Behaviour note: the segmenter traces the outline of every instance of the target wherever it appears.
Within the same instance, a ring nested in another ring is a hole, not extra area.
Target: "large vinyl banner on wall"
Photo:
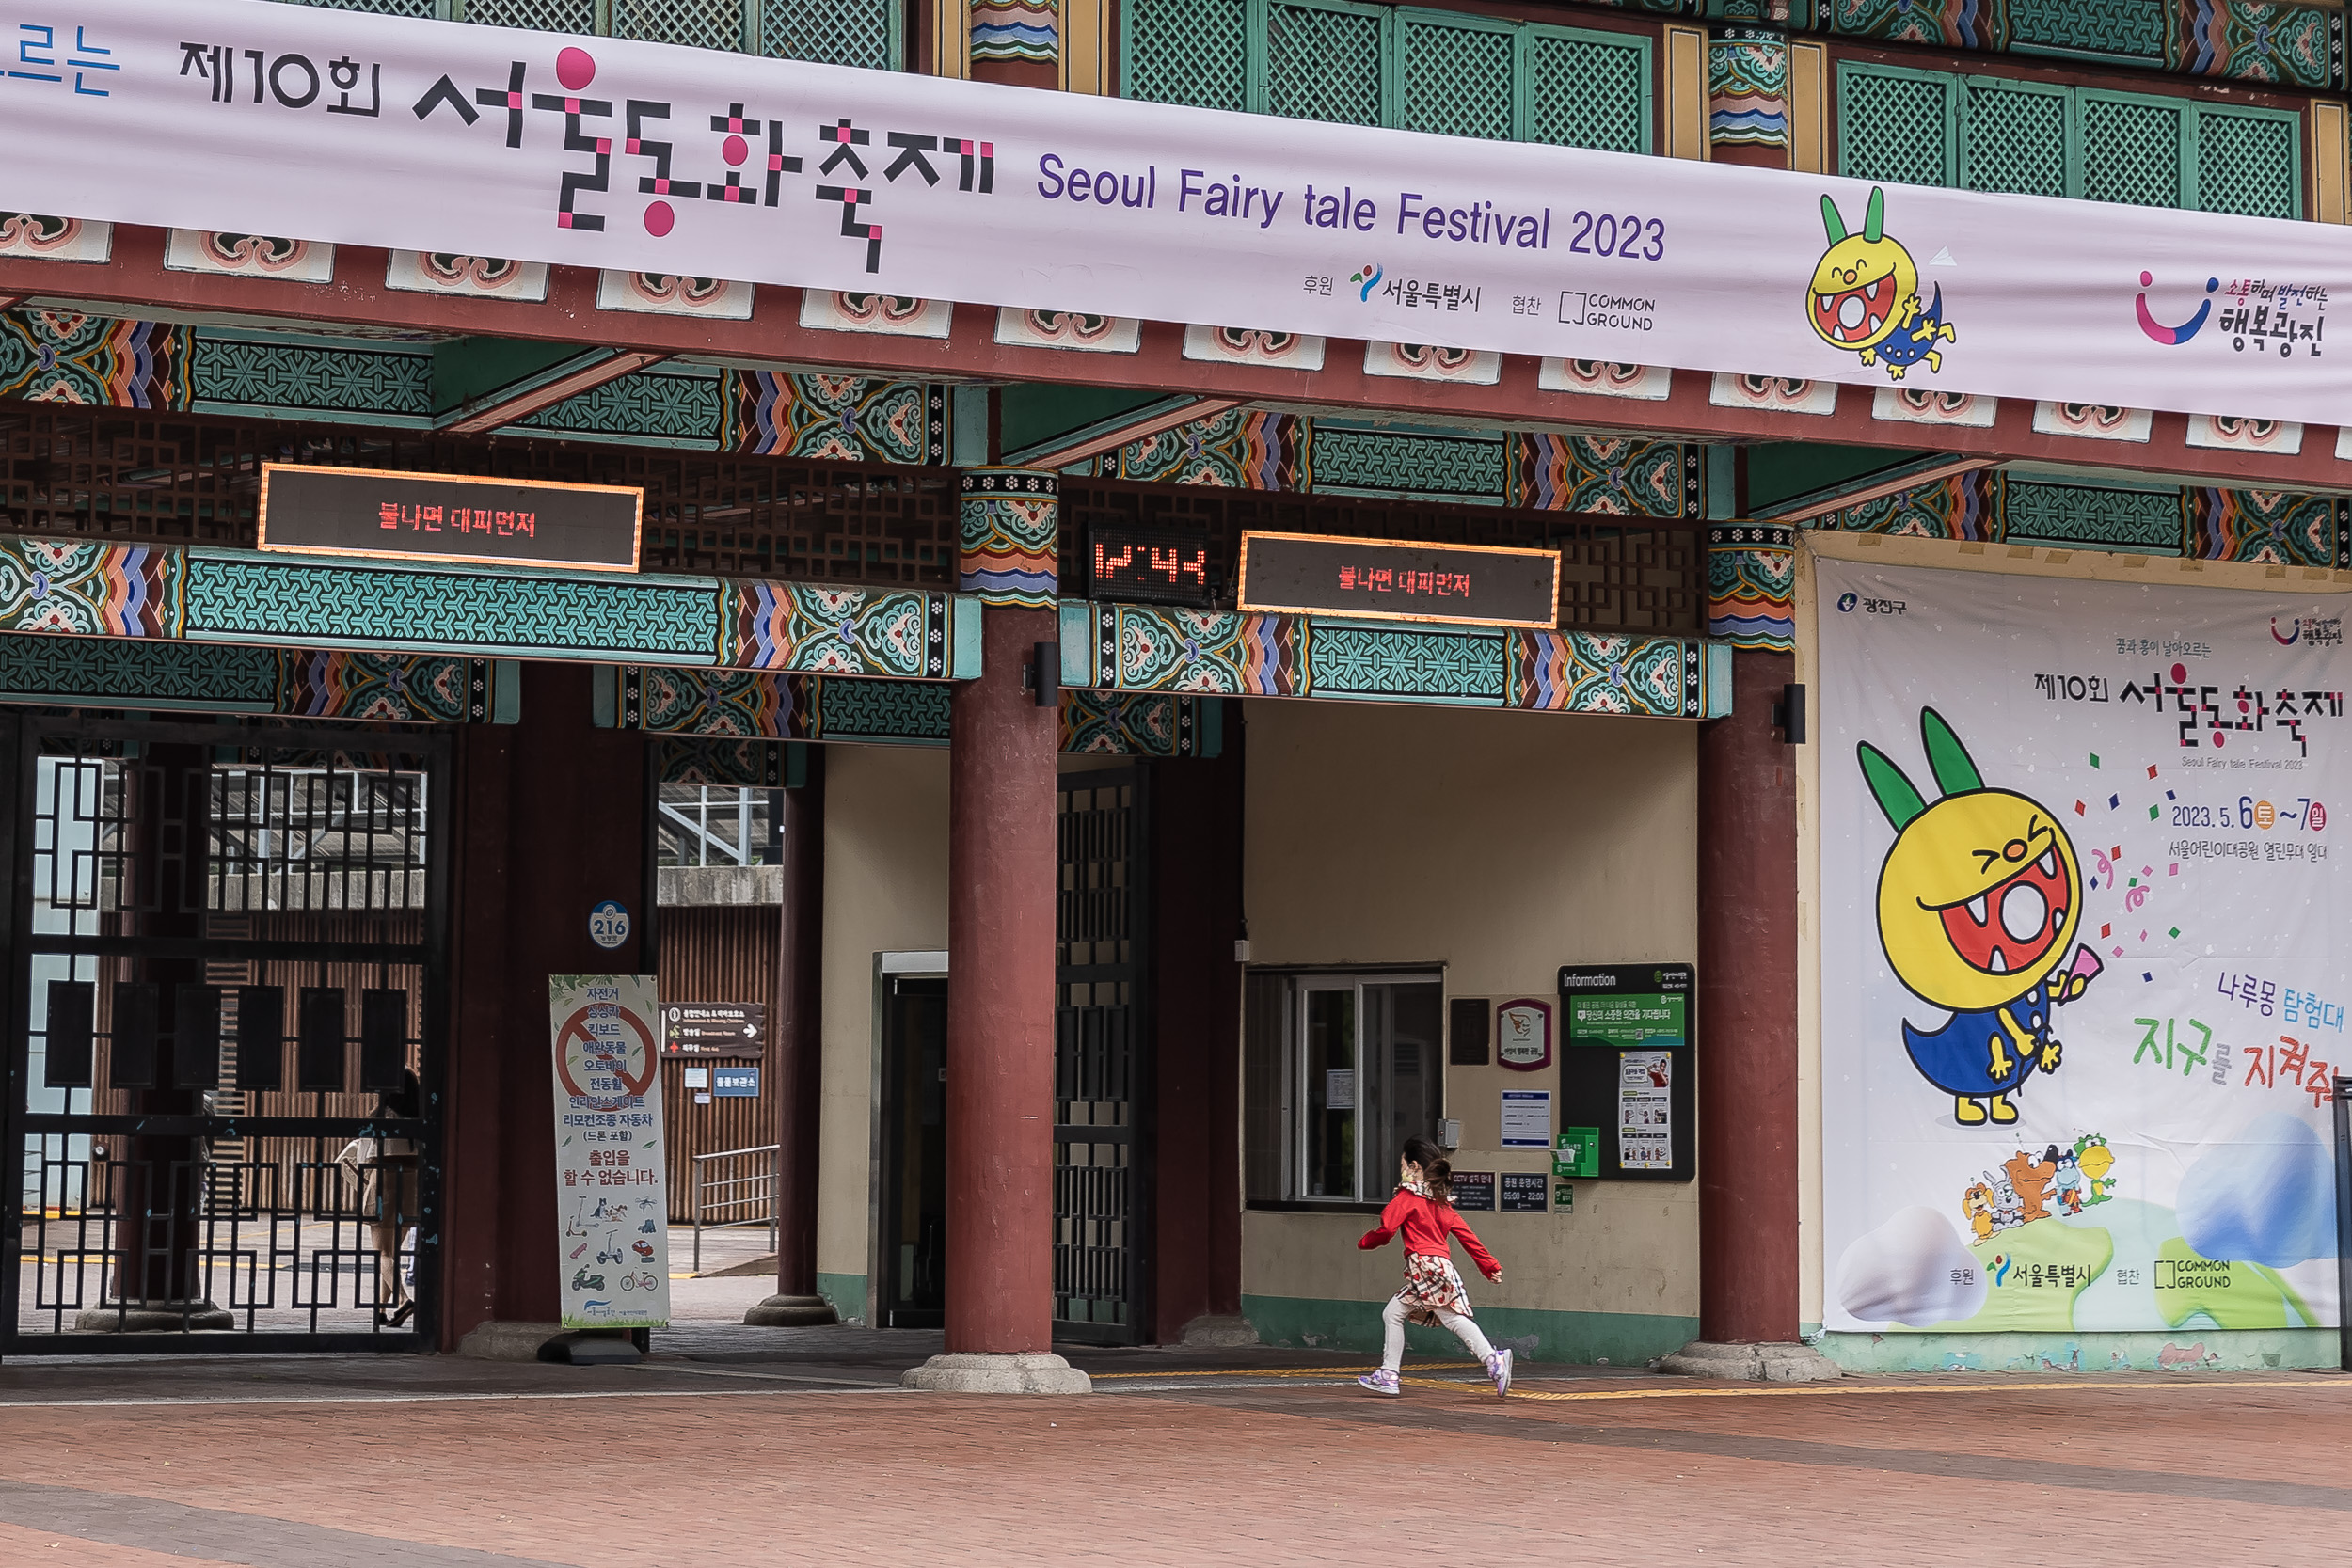
[[[2344,696],[2352,680],[2341,599],[1856,565],[1819,562],[1826,1327],[1867,1331],[2181,1331],[2323,1326],[2337,1322],[2329,1078],[2351,1065],[2346,824],[2352,760]]]
[[[241,0],[80,0],[9,22],[0,116],[0,211],[1375,341],[2336,424],[2352,396],[2352,354],[2323,355],[2327,306],[2352,288],[2352,234],[2344,226],[1861,182],[1667,158],[1425,135],[752,57],[738,54]]]

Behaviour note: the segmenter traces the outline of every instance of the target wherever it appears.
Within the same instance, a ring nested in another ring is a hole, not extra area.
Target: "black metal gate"
[[[1064,774],[1059,781],[1054,1271],[1056,1338],[1132,1344],[1147,1330],[1150,1095],[1152,1078],[1148,997],[1146,776],[1139,768]]]
[[[150,722],[38,713],[0,716],[0,793],[13,807],[0,850],[5,884],[7,1071],[0,1201],[21,1261],[0,1278],[0,1354],[424,1348],[434,1343],[439,1243],[446,895],[447,736],[430,732],[264,722]]]

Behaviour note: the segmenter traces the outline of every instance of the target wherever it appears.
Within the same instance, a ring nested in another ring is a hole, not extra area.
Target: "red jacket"
[[[1365,1233],[1359,1243],[1360,1249],[1371,1250],[1385,1246],[1401,1229],[1406,1253],[1447,1258],[1451,1237],[1459,1236],[1466,1250],[1483,1274],[1492,1276],[1502,1267],[1481,1243],[1455,1208],[1399,1188],[1381,1214],[1379,1227]]]

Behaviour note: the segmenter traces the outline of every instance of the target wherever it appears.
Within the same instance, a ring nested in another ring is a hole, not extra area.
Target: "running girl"
[[[1407,1138],[1400,1161],[1400,1188],[1383,1212],[1379,1226],[1359,1240],[1362,1250],[1378,1249],[1402,1230],[1406,1256],[1406,1284],[1384,1308],[1385,1342],[1382,1367],[1357,1381],[1371,1393],[1400,1396],[1399,1377],[1406,1322],[1448,1328],[1484,1364],[1499,1396],[1506,1395],[1511,1382],[1512,1352],[1495,1352],[1474,1322],[1460,1276],[1449,1256],[1450,1239],[1457,1234],[1488,1282],[1501,1282],[1502,1270],[1451,1203],[1450,1164],[1437,1146],[1423,1137]]]

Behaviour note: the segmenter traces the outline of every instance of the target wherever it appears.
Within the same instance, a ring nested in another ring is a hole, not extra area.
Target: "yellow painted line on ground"
[[[1374,1369],[1370,1366],[1352,1366],[1326,1368],[1150,1371],[1090,1373],[1092,1381],[1099,1382],[1121,1379],[1151,1380],[1176,1378],[1323,1378],[1352,1377]],[[1477,1368],[1479,1364],[1465,1361],[1419,1364],[1403,1368],[1406,1372]]]

